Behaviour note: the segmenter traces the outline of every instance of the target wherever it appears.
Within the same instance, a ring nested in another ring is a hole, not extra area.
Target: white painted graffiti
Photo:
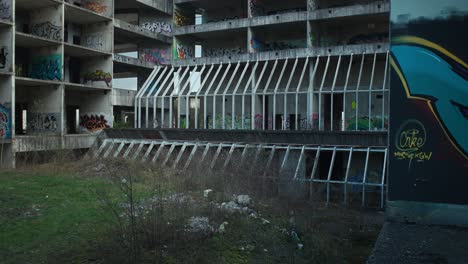
[[[172,25],[169,23],[167,23],[162,21],[160,22],[146,22],[142,24],[142,28],[150,31],[156,33],[172,33]]]
[[[99,50],[103,50],[104,45],[104,41],[102,36],[98,35],[89,35],[85,37],[85,44],[83,44],[87,47]]]

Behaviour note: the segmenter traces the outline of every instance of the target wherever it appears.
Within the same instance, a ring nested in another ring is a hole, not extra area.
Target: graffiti
[[[82,116],[80,116],[80,121],[79,125],[84,131],[94,133],[99,132],[105,129],[110,127],[109,123],[104,114],[86,114]]]
[[[293,8],[291,9],[285,9],[275,10],[267,12],[267,15],[274,15],[290,13],[295,12],[302,12],[307,11],[307,8]]]
[[[380,33],[366,34],[368,35],[361,34],[353,37],[349,39],[350,40],[346,43],[349,45],[358,44],[372,43],[379,42],[388,42],[389,37],[389,33],[387,33],[383,32],[385,33]]]
[[[382,117],[378,116],[379,117],[371,117],[369,123],[369,117],[360,117],[356,119],[355,117],[350,117],[347,121],[346,129],[350,131],[355,130],[374,130],[387,129],[388,127],[388,119],[389,118],[385,117],[382,123]],[[382,125],[383,123],[384,127],[382,129]]]
[[[95,82],[102,81],[106,83],[107,87],[111,87],[112,77],[111,73],[107,72],[105,72],[102,70],[95,70],[97,71],[85,73],[83,77],[84,78],[84,82]]]
[[[0,69],[5,69],[7,64],[8,47],[4,46],[3,45],[0,49]]]
[[[190,58],[194,57],[194,53],[193,49],[182,45],[177,43],[176,46],[177,58],[182,59]]]
[[[41,23],[33,25],[31,29],[31,33],[36,36],[46,38],[57,41],[61,41],[61,30],[60,26],[55,25],[50,22],[43,22],[45,23]]]
[[[301,41],[302,40],[292,41],[281,41],[273,42],[269,43],[263,42],[254,37],[250,41],[251,48],[256,52],[265,51],[273,51],[289,49],[294,49],[306,46],[305,42]]]
[[[61,119],[60,114],[61,113],[31,113],[27,115],[29,119],[28,122],[28,129],[31,129],[31,131],[38,132],[59,132],[60,126],[59,124]]]
[[[114,60],[120,62],[126,63],[130,63],[130,59],[132,58],[122,55],[118,54],[114,54]]]
[[[158,64],[166,64],[170,62],[169,52],[168,54],[167,50],[157,49],[143,49],[140,53],[140,55],[141,59],[147,61],[152,62]]]
[[[141,27],[144,29],[148,30],[155,33],[172,33],[172,25],[169,23],[167,23],[162,21],[160,22],[147,22],[143,23]]]
[[[103,37],[100,35],[96,35],[90,35],[86,36],[84,42],[84,46],[94,49],[99,50],[103,50],[104,44]]]
[[[436,119],[447,134],[451,143],[466,156],[468,151],[468,137],[466,137],[467,120],[465,115],[468,103],[468,95],[466,87],[468,82],[466,78],[467,66],[462,60],[453,56],[442,56],[444,51],[443,48],[434,43],[421,39],[407,36],[409,37],[401,37],[394,40],[395,44],[392,48],[392,54],[399,63],[399,67],[392,59],[391,64],[395,71],[398,72],[406,94],[409,99],[415,99],[425,101]],[[412,56],[415,60],[407,58],[406,56]],[[422,79],[420,77],[422,73],[426,77]],[[424,65],[424,68],[419,68],[418,65]],[[413,63],[417,60],[418,64]],[[439,80],[447,80],[442,82]]]
[[[234,17],[230,17],[217,19],[208,20],[207,23],[223,22],[226,21],[232,20],[236,20],[240,18],[239,16],[232,16]]]
[[[10,19],[12,18],[11,5],[9,1],[7,0],[0,0],[0,19]]]
[[[244,120],[244,128],[242,128],[242,116],[234,116],[234,128],[233,126],[232,117],[230,114],[226,114],[224,120],[225,125],[225,129],[250,129],[251,127],[251,118],[249,117],[245,117]],[[215,124],[217,129],[222,128],[223,124],[223,120],[222,115],[217,115],[215,119]],[[208,116],[208,127],[209,129],[213,129],[213,118],[210,116]]]
[[[411,161],[414,159],[417,161],[429,161],[432,156],[432,152],[425,152],[420,149],[423,149],[427,139],[427,134],[424,125],[420,122],[416,120],[408,120],[401,125],[397,133],[395,140],[395,146],[397,151],[394,154],[395,158],[401,160],[407,160]]]
[[[257,16],[261,16],[266,14],[265,8],[263,5],[260,0],[249,0],[249,7],[252,17]]]
[[[237,48],[208,48],[203,50],[203,55],[206,57],[212,57],[229,56],[233,55],[240,54],[244,53],[241,47]]]
[[[84,8],[100,14],[102,14],[106,12],[107,10],[107,6],[99,2],[93,1],[87,1],[82,5],[83,7]]]
[[[32,78],[44,80],[62,80],[62,57],[59,53],[47,56],[41,56],[33,58],[30,76]]]
[[[0,105],[0,138],[4,139],[8,139],[11,138],[11,110],[3,105],[1,103]]]
[[[174,21],[175,25],[180,26],[184,26],[192,24],[189,18],[179,10],[175,10],[174,13]]]

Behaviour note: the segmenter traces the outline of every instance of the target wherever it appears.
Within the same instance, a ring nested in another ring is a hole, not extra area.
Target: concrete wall
[[[112,52],[113,46],[113,27],[112,23],[108,22],[99,23],[86,25],[82,26],[81,45],[101,51],[108,52]]]
[[[112,127],[113,123],[112,97],[110,92],[97,91],[82,93],[76,91],[68,90],[65,99],[67,105],[71,105],[78,106],[80,115],[79,128],[79,133],[92,134],[101,132],[103,129]]]
[[[82,61],[82,64],[80,76],[84,76],[82,82],[84,84],[95,86],[95,87],[110,88],[112,87],[113,63],[112,59],[109,55],[108,57],[95,57],[86,59]]]
[[[9,28],[0,28],[0,72],[13,72],[13,56],[14,52],[13,45],[13,31]]]
[[[30,19],[29,21],[30,25],[30,29],[31,34],[37,36],[42,37],[56,41],[62,41],[63,37],[63,28],[62,23],[63,19],[62,6],[53,6],[50,7],[34,10],[30,13]]]

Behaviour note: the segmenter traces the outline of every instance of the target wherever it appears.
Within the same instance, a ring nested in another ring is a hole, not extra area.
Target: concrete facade
[[[113,82],[121,78],[137,78],[139,84],[146,79],[156,63],[151,57],[141,55],[143,51],[166,45],[170,46],[172,42],[172,35],[150,30],[143,24],[152,17],[164,16],[169,19],[172,15],[172,3],[162,1],[78,0],[0,0],[0,94],[2,158],[1,163],[3,167],[15,167],[15,153],[65,149],[85,149],[92,145],[97,135],[104,129],[130,121],[131,112],[135,91],[114,88]]]
[[[5,115],[3,138],[5,157],[13,157],[8,163],[14,165],[14,153],[40,150],[89,147],[93,137],[103,129],[109,127],[133,126],[134,120],[140,120],[136,127],[182,128],[197,128],[214,129],[236,127],[218,124],[208,116],[227,115],[237,120],[236,114],[252,116],[249,128],[254,128],[254,114],[272,115],[263,124],[265,130],[291,130],[294,119],[307,118],[307,124],[319,122],[306,128],[316,130],[343,129],[346,122],[339,116],[343,111],[349,120],[354,115],[355,128],[349,131],[365,130],[356,123],[378,117],[379,125],[368,125],[368,130],[386,131],[388,91],[386,87],[386,64],[388,56],[389,1],[304,0],[284,1],[262,0],[223,1],[189,0],[0,0],[0,43],[2,54],[0,62],[0,103]],[[143,88],[150,73],[155,66],[173,68],[158,76],[167,80],[166,96],[155,100],[151,106],[151,94],[140,94],[135,117],[133,112],[136,92],[112,87],[115,79],[138,78],[138,88]],[[174,94],[173,75],[179,71],[180,90],[193,73],[182,75],[181,70],[199,73],[200,83],[206,83],[198,98],[189,94]],[[206,80],[214,77],[212,87],[218,87],[219,95],[207,90]],[[264,67],[267,77],[276,61],[276,72],[269,81],[260,75]],[[196,107],[197,118],[190,102],[204,99],[210,99]],[[247,101],[241,98],[241,91],[250,93]],[[282,67],[286,73],[284,77],[279,77]],[[334,107],[330,101],[343,101]],[[202,113],[200,106],[211,110]],[[256,97],[252,87],[258,87]],[[173,105],[172,99],[181,102]],[[346,91],[346,86],[355,87]]]

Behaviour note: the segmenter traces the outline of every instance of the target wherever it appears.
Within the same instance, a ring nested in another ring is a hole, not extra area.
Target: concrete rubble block
[[[213,198],[214,193],[212,189],[206,189],[208,190],[204,190],[203,193],[204,198],[210,199]]]
[[[251,205],[252,201],[253,200],[249,197],[251,196],[245,195],[238,195],[235,200],[238,204],[243,206],[247,206]]]
[[[185,230],[191,233],[196,233],[202,235],[211,235],[215,231],[213,227],[210,225],[208,217],[191,217],[188,222],[188,224]]]

